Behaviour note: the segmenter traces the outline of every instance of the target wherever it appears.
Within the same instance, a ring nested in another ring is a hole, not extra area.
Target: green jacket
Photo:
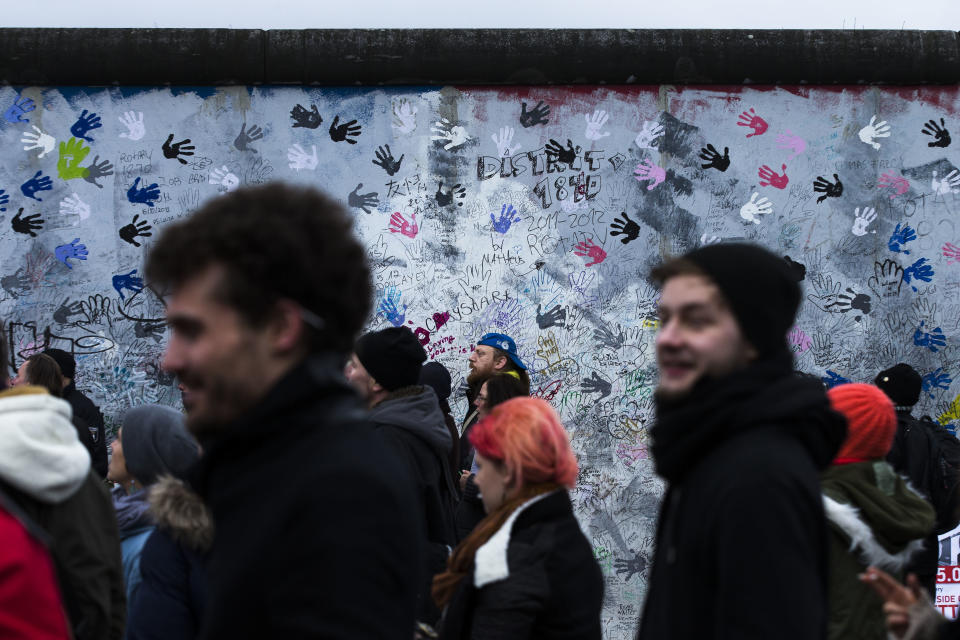
[[[829,525],[830,549],[829,610],[828,638],[846,640],[865,639],[886,640],[887,634],[881,600],[868,586],[859,582],[858,577],[868,566],[876,566],[901,579],[903,570],[911,556],[923,548],[923,539],[933,528],[936,519],[932,507],[906,484],[884,460],[830,466],[821,476],[825,511]]]

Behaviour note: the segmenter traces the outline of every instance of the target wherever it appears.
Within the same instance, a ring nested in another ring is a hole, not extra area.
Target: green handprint
[[[90,147],[85,147],[82,140],[72,137],[67,141],[61,142],[59,146],[59,157],[57,165],[58,176],[64,180],[68,180],[78,178],[86,178],[88,174],[88,169],[79,165],[86,158],[90,151]]]

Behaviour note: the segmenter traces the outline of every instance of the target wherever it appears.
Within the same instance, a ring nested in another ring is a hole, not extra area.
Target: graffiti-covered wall
[[[468,353],[481,333],[496,330],[515,336],[537,392],[561,412],[582,466],[575,497],[578,515],[606,575],[605,637],[631,638],[642,599],[661,486],[653,474],[646,443],[656,374],[653,354],[657,292],[644,278],[661,258],[707,243],[744,239],[764,244],[791,262],[805,289],[805,301],[790,339],[800,368],[828,382],[871,380],[879,368],[907,360],[925,375],[921,412],[960,423],[960,229],[960,140],[960,92],[957,87],[923,88],[711,87],[548,87],[438,88],[0,88],[0,310],[16,363],[47,344],[77,354],[79,384],[100,404],[111,424],[131,404],[178,401],[173,379],[158,367],[166,336],[163,305],[142,277],[143,258],[164,228],[225,191],[275,180],[315,185],[347,204],[372,262],[377,293],[370,328],[405,324],[417,333],[431,358],[443,362],[462,382]]]

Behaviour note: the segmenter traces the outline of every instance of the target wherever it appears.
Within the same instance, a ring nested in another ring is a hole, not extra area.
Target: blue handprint
[[[921,258],[905,269],[903,273],[903,281],[909,283],[914,279],[926,282],[930,282],[935,273],[932,267],[926,263],[927,258]],[[915,291],[917,291],[916,287],[911,284],[911,288]]]
[[[29,98],[15,98],[13,104],[5,111],[4,116],[7,121],[11,123],[25,122],[29,122],[29,119],[23,117],[24,114],[32,111],[36,108],[33,100]]]
[[[146,204],[151,207],[155,205],[152,203],[160,197],[160,191],[157,183],[138,189],[140,178],[138,176],[132,186],[127,190],[127,197],[130,202],[136,204]]]
[[[127,289],[134,293],[142,291],[144,287],[142,278],[133,275],[138,271],[135,269],[126,274],[114,275],[112,278],[112,284],[114,288],[120,296],[121,300],[125,300],[123,290]]]
[[[937,388],[947,390],[952,382],[948,374],[943,372],[942,368],[939,368],[934,371],[926,374],[922,378],[922,388],[929,394],[931,398],[936,398],[933,390]]]
[[[822,377],[821,379],[823,383],[828,389],[844,384],[852,382],[851,380],[843,376],[842,376],[831,370],[826,370],[827,375]]]
[[[888,248],[894,252],[901,252],[908,255],[911,252],[901,247],[911,241],[917,239],[916,232],[908,225],[904,225],[901,229],[901,225],[899,222],[895,228],[888,241]]]
[[[378,306],[378,314],[383,314],[392,325],[396,327],[402,326],[405,320],[405,313],[408,305],[404,305],[402,311],[398,307],[402,292],[395,287],[388,287]]]
[[[9,203],[9,195],[4,192],[6,191],[0,188],[0,211],[6,211],[5,205]]]
[[[924,347],[935,353],[939,351],[939,348],[946,346],[946,339],[940,327],[936,327],[932,332],[923,331],[925,321],[921,321],[919,327],[915,330],[913,338],[915,346]]]
[[[100,118],[97,114],[92,112],[88,114],[88,110],[83,110],[81,115],[75,123],[71,126],[70,131],[74,137],[81,138],[90,142],[95,140],[91,137],[86,136],[86,133],[93,129],[99,128],[102,126]]]
[[[489,213],[493,229],[501,234],[505,234],[510,228],[513,223],[521,220],[520,216],[512,205],[503,204],[499,218],[495,218],[493,212]]]
[[[50,177],[46,176],[42,177],[42,171],[37,171],[33,177],[21,185],[20,189],[24,196],[32,198],[38,201],[43,200],[35,195],[38,191],[52,190],[52,181]]]
[[[62,245],[55,247],[55,258],[59,261],[72,270],[72,266],[69,262],[70,258],[81,260],[87,260],[88,251],[85,245],[79,243],[80,238],[75,238],[71,243]]]

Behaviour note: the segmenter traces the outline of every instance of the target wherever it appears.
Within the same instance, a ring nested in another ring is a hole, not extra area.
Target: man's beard
[[[478,370],[471,370],[466,379],[468,384],[472,387],[479,385],[486,381],[490,377],[490,373],[486,372],[482,372]]]
[[[205,398],[200,404],[203,410],[199,412],[192,406],[187,410],[186,425],[190,431],[200,441],[218,437],[228,430],[229,426],[247,411],[255,402],[251,402],[252,394],[238,385],[225,384],[222,380],[209,384],[205,389]],[[195,405],[196,401],[190,401],[191,405]]]

